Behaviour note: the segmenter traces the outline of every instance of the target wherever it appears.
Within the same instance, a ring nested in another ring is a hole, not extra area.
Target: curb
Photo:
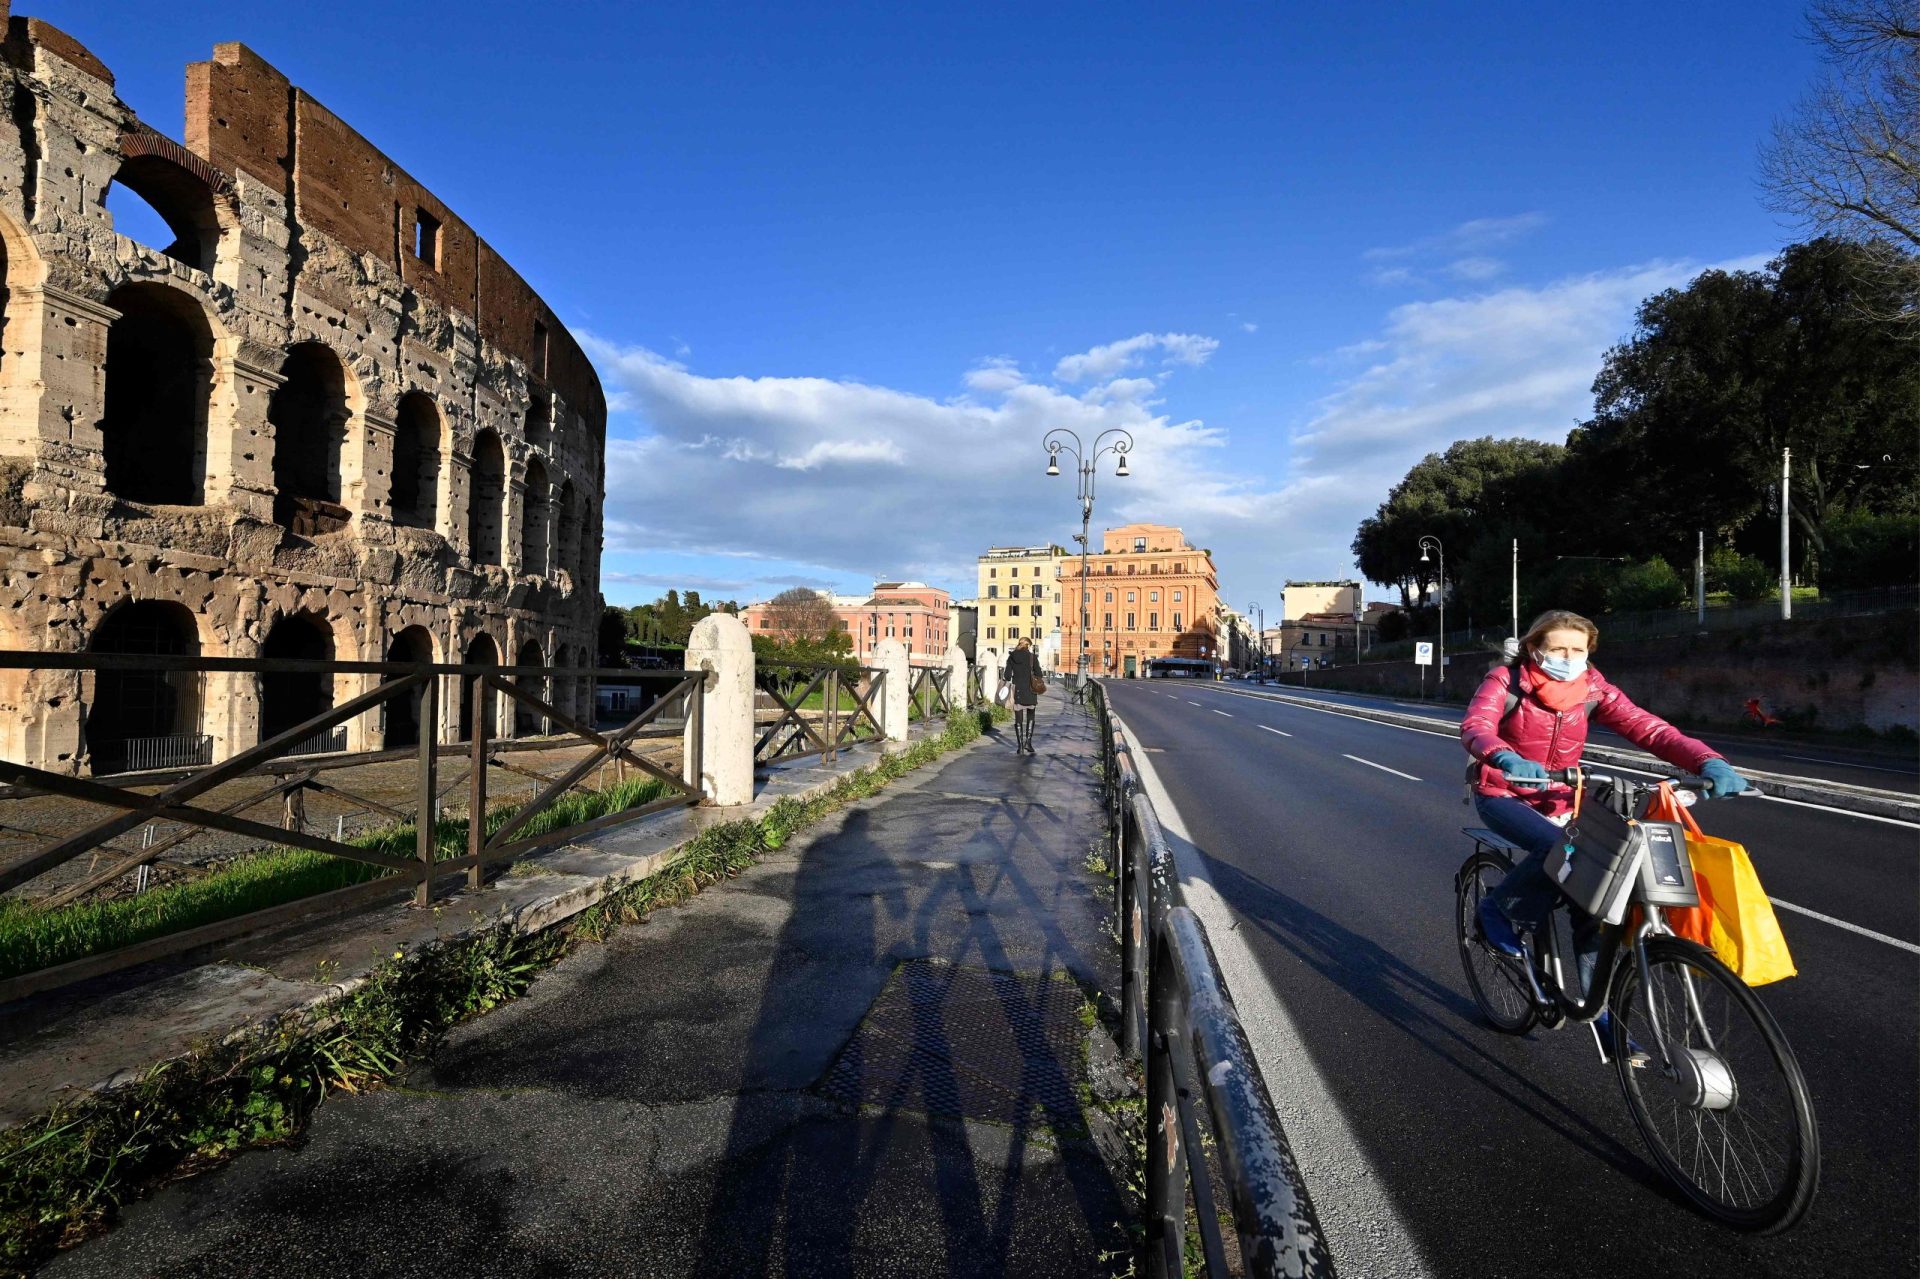
[[[1744,768],[1741,775],[1764,786],[1768,795],[1780,799],[1819,804],[1845,812],[1920,825],[1920,799],[1898,793],[1841,783]],[[1361,706],[1335,706],[1309,698],[1231,689],[1233,695],[1277,702],[1400,727],[1420,729],[1440,736],[1447,722]],[[1681,771],[1646,753],[1612,747],[1588,745],[1584,754],[1600,762],[1641,769],[1666,776],[1680,776]]]

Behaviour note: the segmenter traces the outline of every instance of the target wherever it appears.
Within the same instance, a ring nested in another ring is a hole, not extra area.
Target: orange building
[[[1181,657],[1220,661],[1217,574],[1208,552],[1188,545],[1179,527],[1137,522],[1104,531],[1102,552],[1089,558],[1088,600],[1082,604],[1079,565],[1070,559],[1062,563],[1063,594],[1061,668],[1072,671],[1082,650],[1090,654],[1094,673],[1129,677],[1144,676],[1152,657]]]
[[[838,629],[849,634],[854,657],[865,664],[882,638],[899,638],[908,650],[910,661],[917,664],[936,664],[943,661],[950,641],[949,592],[920,582],[877,582],[870,596],[837,595],[827,591],[816,592],[831,606]],[[791,638],[775,626],[768,600],[751,604],[741,611],[740,617],[750,633],[784,640]]]

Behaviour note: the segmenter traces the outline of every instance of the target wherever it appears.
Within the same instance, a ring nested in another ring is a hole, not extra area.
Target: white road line
[[[1814,757],[1809,757],[1794,755],[1783,755],[1781,758],[1820,763],[1834,766],[1883,772],[1910,777],[1914,776],[1914,770],[1889,768]]]
[[[1189,699],[1189,705],[1200,706],[1202,705],[1200,702]]]
[[[1211,708],[1213,713],[1230,718],[1234,717],[1229,713]]]
[[[1264,725],[1259,725],[1260,728],[1271,733],[1285,737],[1292,738],[1292,734]]]
[[[1344,754],[1343,757],[1379,770],[1410,780],[1419,782],[1423,779],[1351,754]]]
[[[1285,1005],[1256,962],[1232,912],[1210,880],[1204,859],[1137,739],[1123,720],[1120,724],[1144,788],[1155,809],[1180,874],[1186,901],[1202,922],[1309,1191],[1336,1264],[1389,1279],[1420,1279],[1433,1273],[1323,1077],[1319,1073]]]
[[[1843,816],[1869,820],[1913,829],[1920,830],[1920,823],[1873,814],[1845,810],[1814,802],[1791,799],[1763,793],[1762,798],[1773,802],[1808,808]]]
[[[1777,898],[1769,897],[1769,901],[1776,906],[1826,923],[1912,953],[1920,956],[1920,946]]]

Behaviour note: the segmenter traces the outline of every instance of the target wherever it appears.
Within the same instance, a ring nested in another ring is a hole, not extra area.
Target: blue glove
[[[1548,773],[1543,764],[1530,760],[1511,750],[1502,750],[1494,753],[1487,762],[1512,778],[1547,780]]]
[[[1749,789],[1749,783],[1742,777],[1723,759],[1716,758],[1707,761],[1701,770],[1701,774],[1711,785],[1710,798],[1727,798]]]

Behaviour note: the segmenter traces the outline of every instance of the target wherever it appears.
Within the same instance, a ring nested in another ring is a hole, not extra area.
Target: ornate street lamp
[[[1043,444],[1048,454],[1047,476],[1061,475],[1057,457],[1064,452],[1070,454],[1075,463],[1077,476],[1077,498],[1082,508],[1082,531],[1078,537],[1081,553],[1081,600],[1077,673],[1083,683],[1088,678],[1091,661],[1090,643],[1089,550],[1090,520],[1095,498],[1096,465],[1100,457],[1110,452],[1117,456],[1116,477],[1129,477],[1127,455],[1134,446],[1133,436],[1123,429],[1113,428],[1103,432],[1096,438],[1091,453],[1084,456],[1082,442],[1076,433],[1066,428],[1055,428],[1044,435]]]

